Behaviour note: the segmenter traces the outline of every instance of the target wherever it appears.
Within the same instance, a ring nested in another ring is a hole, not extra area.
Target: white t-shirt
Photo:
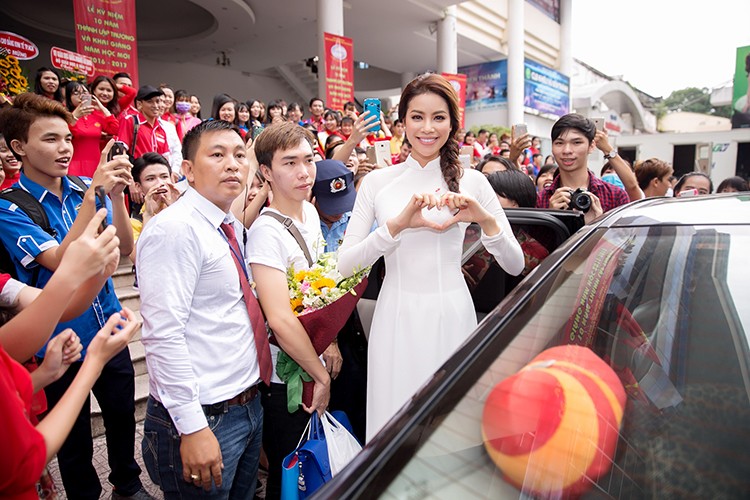
[[[245,253],[248,264],[261,264],[281,271],[286,273],[290,265],[294,265],[295,270],[308,269],[309,265],[303,252],[296,240],[282,224],[272,217],[260,215],[254,222],[248,231]],[[318,256],[325,252],[325,240],[321,233],[319,216],[314,206],[308,202],[304,202],[304,221],[293,220],[306,243],[313,261],[317,260]],[[279,350],[277,346],[271,345],[271,352],[274,369],[271,381],[275,383],[283,383],[276,374],[275,366]],[[263,212],[267,211],[280,212],[269,208],[264,208]]]
[[[18,297],[22,289],[26,287],[27,285],[11,277],[0,291],[0,307],[5,308],[12,308],[17,307]]]

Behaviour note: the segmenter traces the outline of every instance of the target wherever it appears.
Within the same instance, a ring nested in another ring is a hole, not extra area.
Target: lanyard
[[[234,256],[234,257],[241,265],[242,270],[247,281],[249,282],[249,277],[248,272],[246,268],[245,262],[241,255],[239,255],[233,246],[230,242],[226,234],[219,228],[216,229],[220,234],[227,242],[231,252]],[[239,242],[238,245],[239,248]]]

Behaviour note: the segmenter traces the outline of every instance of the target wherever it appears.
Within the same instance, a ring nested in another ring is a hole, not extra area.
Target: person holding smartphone
[[[102,148],[101,139],[103,134],[110,135],[116,134],[119,128],[119,120],[95,96],[91,94],[86,86],[81,83],[72,81],[66,85],[65,102],[67,108],[73,116],[74,121],[70,128],[73,138],[74,153],[68,170],[68,174],[88,177],[92,177],[99,163]]]
[[[69,126],[74,119],[63,105],[34,94],[26,93],[15,97],[12,107],[0,110],[0,129],[14,152],[24,164],[18,185],[40,201],[55,235],[50,235],[23,212],[14,208],[8,200],[0,200],[0,241],[8,251],[20,281],[38,288],[45,287],[61,264],[61,260],[69,247],[82,233],[94,214],[94,189],[84,189],[66,177],[69,164],[74,153]],[[94,390],[106,422],[107,448],[115,499],[143,494],[139,469],[134,456],[135,437],[134,370],[127,348],[104,364],[101,379]],[[73,430],[57,455],[64,486],[70,498],[100,498],[101,484],[92,462],[93,454],[89,407],[78,413]],[[82,179],[87,186],[103,186],[109,197],[106,204],[107,219],[114,227],[121,254],[130,254],[133,246],[133,237],[122,191],[131,182],[130,163],[125,155],[106,161],[112,140],[102,153],[92,179]],[[56,326],[54,335],[60,334],[71,327],[82,340],[84,361],[88,348],[109,317],[122,310],[111,280],[107,280],[94,299],[82,314]],[[76,373],[85,371],[81,363],[76,363],[58,380],[48,385],[45,390],[49,406],[54,409],[69,388],[75,385]],[[43,358],[47,352],[43,347],[36,355]]]
[[[425,74],[410,82],[402,92],[398,115],[404,120],[406,140],[412,147],[411,155],[399,167],[373,170],[363,179],[339,254],[339,272],[349,277],[357,270],[372,264],[383,255],[388,271],[382,286],[372,324],[369,341],[367,389],[367,439],[371,440],[377,432],[474,330],[477,322],[471,297],[462,273],[460,264],[464,233],[471,222],[481,226],[483,244],[508,273],[518,275],[524,268],[523,254],[497,198],[485,176],[478,171],[461,167],[455,133],[459,126],[458,98],[451,84],[441,75]]]

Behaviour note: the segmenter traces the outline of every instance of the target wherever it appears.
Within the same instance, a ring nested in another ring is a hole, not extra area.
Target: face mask
[[[188,113],[190,111],[191,105],[189,102],[176,102],[175,104],[175,108],[177,112],[177,113],[182,114]]]

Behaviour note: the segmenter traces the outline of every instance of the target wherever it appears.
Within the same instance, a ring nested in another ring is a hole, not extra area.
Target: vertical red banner
[[[136,25],[135,0],[73,0],[76,34],[77,52],[91,58],[96,66],[96,73],[111,76],[119,72],[125,72],[130,73],[134,86],[138,87],[138,67]]]
[[[466,102],[466,92],[467,76],[464,74],[456,74],[442,73],[442,76],[446,78],[450,82],[457,94],[459,101],[460,122],[460,126],[464,128],[464,121]]]
[[[353,41],[349,38],[328,33],[324,33],[325,49],[326,106],[335,110],[343,110],[344,103],[354,100],[354,78]]]

